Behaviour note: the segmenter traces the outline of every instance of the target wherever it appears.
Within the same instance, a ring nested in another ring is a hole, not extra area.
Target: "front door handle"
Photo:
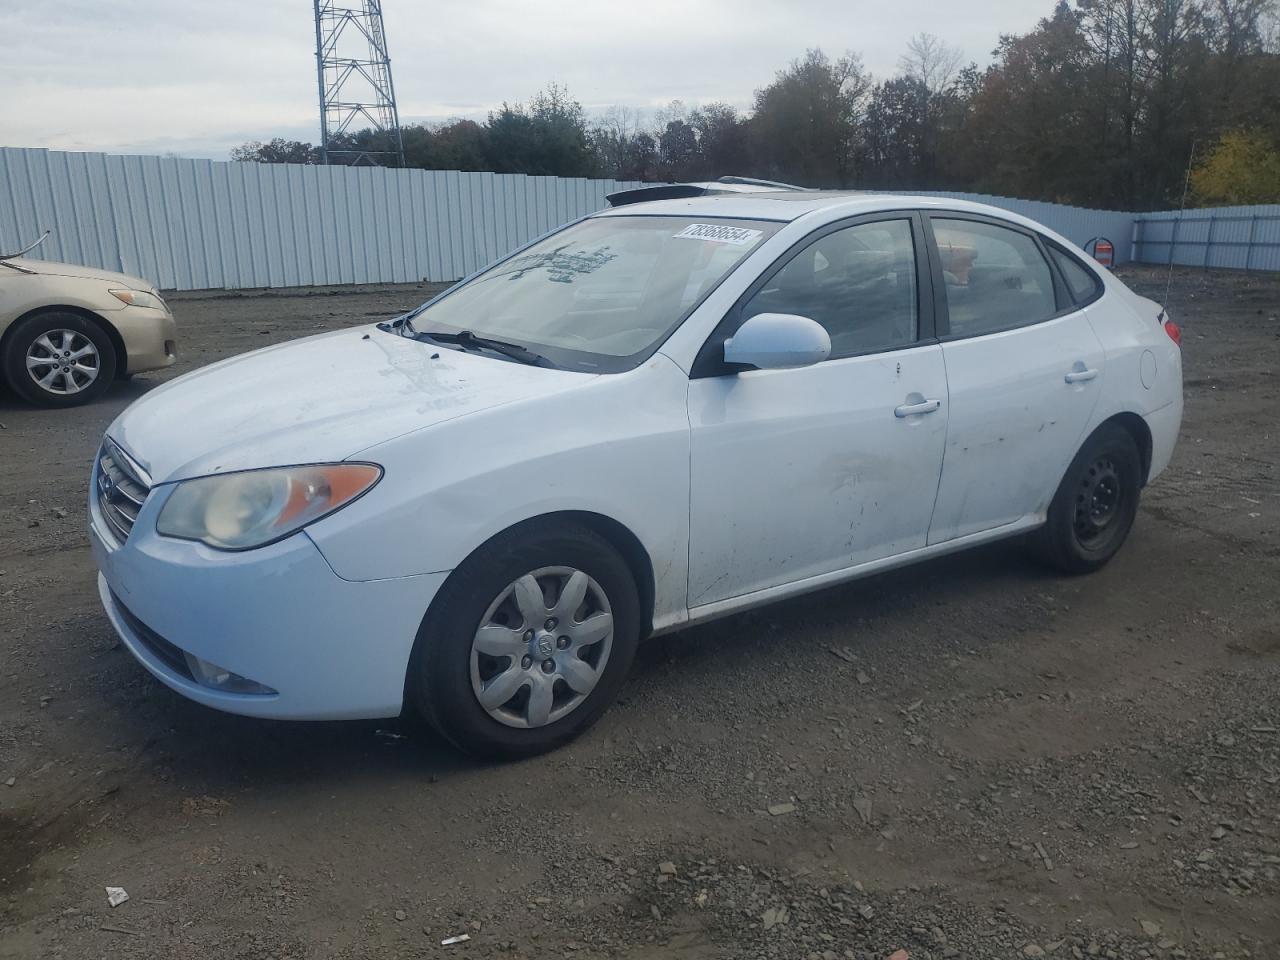
[[[896,407],[894,411],[895,416],[899,418],[904,418],[914,415],[921,415],[931,413],[939,409],[941,404],[939,400],[935,399],[909,403]]]
[[[1095,379],[1098,375],[1098,369],[1074,369],[1065,375],[1064,379],[1067,384],[1071,384],[1089,381]]]

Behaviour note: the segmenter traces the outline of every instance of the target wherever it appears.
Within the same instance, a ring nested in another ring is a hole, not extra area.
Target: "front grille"
[[[104,520],[117,540],[122,544],[126,542],[150,489],[150,479],[142,469],[135,463],[110,439],[105,439],[98,456],[96,475],[97,492],[99,508]]]
[[[117,611],[139,640],[150,652],[172,670],[187,679],[193,679],[184,652],[161,636],[136,617],[121,601],[113,591],[111,595]]]

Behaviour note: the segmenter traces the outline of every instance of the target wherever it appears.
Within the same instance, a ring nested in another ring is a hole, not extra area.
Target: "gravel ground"
[[[1280,955],[1280,549],[1277,545],[1280,277],[1189,271],[1175,279],[1172,311],[1183,327],[1188,408],[1173,466],[1148,491],[1128,545],[1106,570],[1085,579],[1060,578],[1029,563],[1015,546],[999,545],[810,596],[647,643],[621,701],[586,738],[557,754],[518,764],[485,765],[462,759],[412,727],[389,723],[282,724],[218,715],[171,694],[120,650],[98,606],[82,516],[88,469],[102,431],[121,408],[168,376],[253,347],[390,314],[431,292],[420,286],[176,300],[183,361],[163,376],[140,376],[89,409],[44,413],[0,397],[0,958],[424,958],[428,957],[821,958],[1075,957],[1270,958]],[[1163,275],[1133,268],[1125,275],[1140,292],[1162,297]],[[110,909],[104,887],[124,886],[131,900]]]

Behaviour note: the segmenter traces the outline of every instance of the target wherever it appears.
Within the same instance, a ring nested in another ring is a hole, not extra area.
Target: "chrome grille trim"
[[[105,438],[98,456],[95,473],[99,511],[113,536],[122,544],[126,542],[151,487],[151,481],[145,470],[109,438]]]

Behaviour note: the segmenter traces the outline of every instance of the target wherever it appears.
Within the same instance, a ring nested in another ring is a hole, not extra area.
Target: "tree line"
[[[1280,32],[1277,0],[1061,0],[1026,34],[1000,36],[989,67],[963,63],[958,51],[929,33],[911,39],[894,76],[877,80],[854,52],[835,57],[812,48],[756,91],[749,111],[719,102],[689,107],[678,101],[651,113],[617,106],[591,118],[566,89],[553,84],[525,103],[505,103],[485,120],[406,125],[402,130],[405,164],[410,167],[661,181],[703,180],[733,174],[832,188],[963,190],[1126,210],[1156,209],[1179,203],[1190,162],[1192,203],[1280,203]],[[311,144],[277,139],[233,149],[233,160],[320,163],[320,150]],[[364,150],[386,148],[376,132],[364,130],[347,137],[342,146]]]

